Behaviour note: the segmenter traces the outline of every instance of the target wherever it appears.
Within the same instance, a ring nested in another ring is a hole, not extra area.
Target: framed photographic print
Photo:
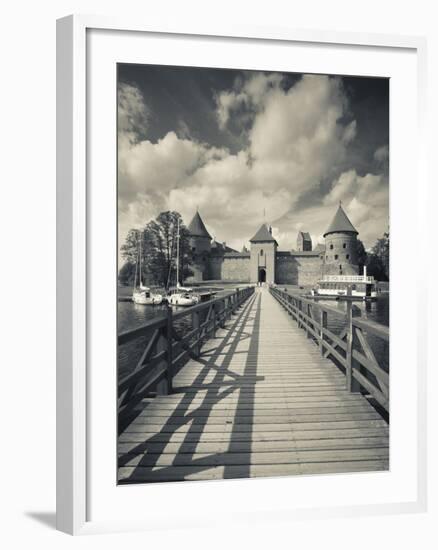
[[[419,271],[406,265],[421,265],[424,195],[422,148],[424,42],[420,39],[271,30],[152,29],[137,23],[74,16],[58,21],[58,528],[71,533],[212,524],[217,513],[231,521],[419,510],[425,507],[425,395],[424,320],[417,314],[427,292]]]

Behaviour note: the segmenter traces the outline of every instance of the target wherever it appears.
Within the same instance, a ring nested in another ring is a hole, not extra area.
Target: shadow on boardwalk
[[[229,370],[230,363],[237,352],[237,348],[242,341],[249,339],[249,352],[257,352],[260,317],[260,294],[256,293],[243,306],[233,321],[226,326],[227,336],[215,339],[218,343],[217,347],[203,351],[195,361],[203,367],[190,386],[176,386],[174,394],[183,393],[184,396],[163,426],[157,433],[119,457],[119,468],[127,465],[136,456],[142,456],[130,478],[136,481],[136,469],[143,467],[153,468],[176,432],[183,426],[190,424],[178,451],[175,456],[171,468],[179,463],[179,457],[184,456],[184,466],[189,462],[191,467],[198,472],[212,467],[212,460],[220,464],[224,452],[208,456],[208,460],[201,458],[195,458],[195,452],[211,412],[218,403],[244,386],[245,390],[240,391],[229,446],[227,453],[232,452],[238,443],[239,454],[247,454],[246,462],[250,464],[251,448],[251,439],[243,443],[236,429],[236,421],[241,415],[245,415],[245,423],[248,424],[248,417],[253,410],[247,406],[254,403],[255,383],[265,378],[257,376],[257,364],[247,360],[243,375]],[[190,408],[198,392],[206,389],[203,399],[197,408]],[[166,474],[166,467],[160,467],[157,481],[162,481]],[[214,378],[207,382],[206,378],[214,370]],[[224,477],[236,477],[228,474],[226,466]],[[153,473],[148,478],[149,483],[154,481]],[[149,403],[144,410],[147,415],[147,408],[154,403]],[[243,473],[242,477],[249,477],[249,465],[247,475]],[[123,483],[129,483],[130,479],[123,479]],[[234,380],[224,380],[228,377]],[[195,386],[197,391],[191,391]]]

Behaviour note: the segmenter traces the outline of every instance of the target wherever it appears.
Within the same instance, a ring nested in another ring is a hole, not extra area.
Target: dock
[[[183,337],[174,332],[171,318],[120,336],[119,346],[148,331],[147,346],[132,374],[119,384],[119,411],[123,418],[118,441],[118,483],[156,482],[378,471],[389,469],[389,423],[378,408],[389,409],[389,378],[379,366],[364,338],[364,321],[349,319],[351,332],[335,336],[324,326],[327,313],[323,307],[275,289],[251,288],[224,299],[220,298],[194,307],[192,330]],[[384,339],[390,336],[379,325],[373,329]],[[366,376],[365,368],[373,373],[371,377]]]

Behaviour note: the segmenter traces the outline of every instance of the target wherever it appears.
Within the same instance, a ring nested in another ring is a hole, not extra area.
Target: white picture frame
[[[90,351],[93,323],[89,322],[93,302],[89,231],[100,214],[90,184],[89,100],[91,75],[94,65],[90,61],[90,31],[106,32],[106,40],[112,40],[108,34],[135,33],[136,37],[144,36],[167,37],[182,44],[191,40],[219,40],[231,48],[244,45],[258,43],[270,46],[296,44],[306,47],[366,48],[376,54],[391,51],[415,56],[415,96],[418,103],[406,105],[411,111],[415,146],[409,161],[409,172],[416,180],[413,220],[418,231],[426,228],[426,188],[424,130],[425,114],[425,66],[426,42],[420,37],[304,31],[282,28],[235,27],[227,29],[205,28],[179,28],[177,24],[153,28],[141,21],[89,16],[70,16],[57,21],[57,329],[57,528],[72,535],[113,530],[148,529],[184,524],[184,517],[178,517],[170,507],[164,522],[159,520],[162,503],[157,503],[157,515],[153,517],[119,517],[108,510],[98,514],[89,514],[99,486],[95,486],[91,497],[90,487],[93,483],[93,452],[91,442],[90,415],[95,399],[92,381],[93,355]],[[395,492],[373,502],[353,499],[328,506],[319,500],[315,505],[282,502],[280,507],[269,510],[254,504],[240,513],[234,513],[235,520],[265,520],[308,517],[315,518],[335,515],[375,514],[426,510],[426,330],[424,317],[416,324],[415,341],[410,352],[415,359],[415,381],[412,385],[417,403],[410,433],[416,443],[409,466],[413,484],[402,499]],[[220,498],[248,491],[248,483],[243,481],[213,483],[196,482],[197,495],[213,492]],[[419,272],[411,311],[424,307],[427,297],[425,275]],[[397,225],[407,204],[392,191],[391,215]],[[171,499],[172,491],[165,485],[156,485],[150,493],[157,499],[159,492]],[[258,480],[263,490],[279,491],[278,480]],[[193,525],[208,525],[208,519],[194,515]],[[426,256],[421,242],[415,255],[418,261]],[[399,265],[397,258],[404,251],[394,246],[395,265]],[[391,174],[399,174],[396,158],[391,167]],[[177,489],[189,493],[196,484],[188,483],[187,488]],[[166,52],[167,59],[172,59],[174,52],[168,48]],[[309,481],[301,478],[300,484],[304,487]],[[248,503],[255,500],[249,491]],[[142,498],[139,488],[135,498]],[[108,423],[115,422],[115,417],[110,417]]]

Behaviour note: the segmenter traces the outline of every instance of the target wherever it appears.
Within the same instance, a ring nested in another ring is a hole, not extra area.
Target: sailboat
[[[132,300],[134,303],[142,305],[156,305],[161,304],[163,300],[163,295],[156,293],[152,293],[149,287],[144,286],[142,282],[142,233],[140,232],[139,246],[136,265],[134,285]],[[139,268],[139,284],[137,288],[137,268]]]
[[[179,282],[179,278],[180,248],[180,233],[179,220],[178,218],[177,227],[177,250],[176,273],[176,278],[177,282],[176,287],[167,298],[170,305],[179,306],[184,306],[184,307],[196,305],[200,301],[200,297],[193,293],[193,289],[188,287],[181,286]]]

